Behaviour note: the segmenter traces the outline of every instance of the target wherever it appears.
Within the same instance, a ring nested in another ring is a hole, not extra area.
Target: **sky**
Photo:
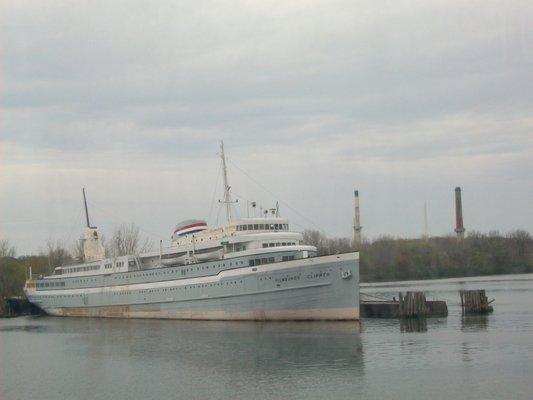
[[[84,228],[81,188],[86,187],[91,220],[107,237],[120,223],[134,223],[153,240],[169,239],[176,223],[187,218],[202,218],[211,224],[224,223],[218,142],[224,139],[230,182],[240,216],[247,216],[247,201],[254,201],[268,209],[279,202],[281,216],[289,218],[294,230],[317,229],[330,236],[350,237],[353,233],[353,189],[360,190],[362,235],[370,239],[385,235],[416,238],[424,233],[423,210],[427,202],[429,234],[436,236],[454,233],[454,187],[462,187],[465,230],[508,232],[515,229],[533,230],[533,4],[528,1],[264,1],[49,1],[3,0],[0,6],[0,235],[16,247],[18,254],[38,253],[51,241],[75,242]]]

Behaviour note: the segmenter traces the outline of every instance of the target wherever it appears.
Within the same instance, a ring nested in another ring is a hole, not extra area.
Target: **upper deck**
[[[185,246],[193,243],[198,244],[205,242],[210,242],[219,241],[232,236],[243,233],[258,232],[289,232],[289,223],[287,219],[279,218],[246,218],[233,221],[225,226],[213,228],[208,228],[195,233],[175,238],[172,243],[176,246]]]

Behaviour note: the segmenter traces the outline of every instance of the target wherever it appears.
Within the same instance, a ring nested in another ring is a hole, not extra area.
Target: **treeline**
[[[495,232],[484,234],[477,232],[470,232],[461,242],[451,236],[422,239],[403,239],[384,236],[372,241],[363,241],[360,250],[360,268],[361,280],[365,282],[426,279],[501,274],[526,273],[533,272],[533,238],[527,231],[516,230],[505,235]],[[344,238],[328,238],[316,231],[307,231],[303,233],[307,243],[317,246],[319,255],[332,254],[353,251],[351,240]]]

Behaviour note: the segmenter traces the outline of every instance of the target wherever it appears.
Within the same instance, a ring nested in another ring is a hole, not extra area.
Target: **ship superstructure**
[[[223,226],[210,228],[204,220],[185,220],[176,226],[171,238],[171,245],[151,252],[106,258],[96,227],[91,226],[84,193],[87,226],[83,238],[85,263],[56,267],[53,275],[28,280],[24,289],[28,299],[49,314],[61,316],[82,316],[205,319],[305,320],[320,319],[359,319],[359,295],[358,252],[318,257],[316,247],[304,244],[302,234],[290,230],[289,220],[280,217],[277,208],[269,210],[261,217],[234,219],[231,208],[232,202],[227,177],[224,149],[221,144],[221,155],[224,184],[224,201],[228,222]]]

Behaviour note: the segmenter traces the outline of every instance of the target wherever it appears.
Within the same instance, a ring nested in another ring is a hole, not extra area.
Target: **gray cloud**
[[[117,217],[140,224],[147,230],[165,237],[175,221],[193,216],[208,218],[218,165],[216,155],[219,138],[225,138],[229,154],[231,179],[236,194],[270,205],[280,197],[308,218],[283,209],[300,227],[315,227],[310,220],[331,235],[350,235],[352,189],[360,188],[365,234],[420,235],[423,201],[430,203],[430,228],[436,235],[453,231],[453,186],[463,185],[467,228],[484,230],[522,228],[533,230],[533,219],[527,199],[533,198],[531,174],[533,82],[533,7],[523,1],[479,3],[394,1],[379,5],[371,1],[241,2],[111,2],[4,1],[1,29],[2,44],[0,168],[1,235],[11,238],[21,251],[36,251],[48,237],[70,238],[79,210],[79,187],[87,185],[100,226],[109,232]],[[240,172],[237,166],[249,172],[276,196],[263,190]]]

